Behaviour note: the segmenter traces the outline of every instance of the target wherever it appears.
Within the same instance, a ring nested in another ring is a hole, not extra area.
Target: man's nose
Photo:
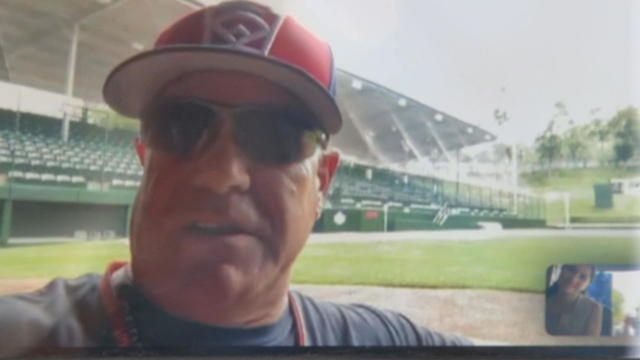
[[[251,183],[248,160],[240,150],[227,129],[223,129],[214,143],[209,145],[204,153],[198,158],[197,163],[198,168],[193,180],[195,185],[205,187],[219,194],[223,194],[233,191],[243,192],[249,190]]]

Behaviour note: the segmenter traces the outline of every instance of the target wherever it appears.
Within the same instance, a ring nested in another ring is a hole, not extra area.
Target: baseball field
[[[441,331],[464,334],[480,344],[548,344],[606,344],[621,339],[551,337],[544,332],[544,302],[542,293],[547,265],[554,263],[583,263],[626,264],[639,262],[640,241],[633,230],[512,230],[493,233],[480,231],[451,231],[431,232],[314,234],[294,267],[293,287],[319,299],[348,303],[352,302],[365,303],[402,312],[418,323]],[[101,273],[109,261],[128,258],[128,244],[126,240],[75,242],[57,242],[44,244],[31,241],[14,241],[14,245],[0,250],[0,295],[33,290],[43,285],[54,276],[73,277],[89,272]]]
[[[294,268],[293,282],[298,284],[353,285],[430,288],[471,288],[498,289],[539,292],[543,290],[545,269],[552,263],[601,263],[606,264],[631,263],[637,260],[638,241],[633,231],[593,231],[571,232],[547,230],[531,231],[503,231],[493,236],[489,234],[481,239],[468,240],[472,232],[458,231],[459,237],[451,236],[457,232],[413,234],[393,240],[377,239],[371,233],[316,235],[305,248]],[[110,260],[128,258],[128,246],[125,240],[113,241],[71,242],[15,245],[0,250],[0,279],[25,279],[61,277],[74,277],[89,272],[101,273]]]

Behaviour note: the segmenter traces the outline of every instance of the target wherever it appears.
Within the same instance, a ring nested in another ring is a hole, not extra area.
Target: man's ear
[[[334,149],[329,150],[324,152],[321,156],[318,167],[318,175],[320,182],[319,190],[323,193],[327,192],[330,186],[331,182],[334,177],[340,161],[340,155],[338,151]]]
[[[139,159],[141,165],[144,167],[145,153],[145,146],[140,137],[137,137],[134,141],[134,146]]]

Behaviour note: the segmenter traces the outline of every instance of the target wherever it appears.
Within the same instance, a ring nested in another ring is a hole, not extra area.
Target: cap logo
[[[208,18],[208,27],[211,31],[208,38],[205,42],[215,45],[219,45],[266,53],[273,37],[273,27],[259,14],[254,12],[249,9],[234,9]]]

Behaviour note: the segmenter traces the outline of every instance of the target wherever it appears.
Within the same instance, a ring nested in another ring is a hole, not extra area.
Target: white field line
[[[395,241],[418,240],[440,240],[463,241],[472,241],[496,239],[503,239],[527,237],[538,238],[561,237],[569,237],[579,239],[583,237],[636,237],[640,242],[640,231],[635,229],[570,229],[566,230],[558,229],[519,229],[515,230],[489,229],[482,230],[458,230],[424,231],[372,232],[319,233],[310,235],[309,242],[314,243],[360,242]]]

